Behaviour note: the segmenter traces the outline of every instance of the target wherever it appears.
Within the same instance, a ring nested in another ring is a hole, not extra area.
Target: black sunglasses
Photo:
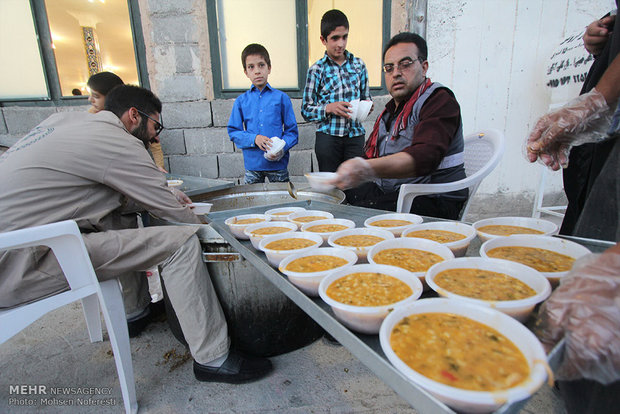
[[[156,120],[151,117],[144,112],[136,109],[141,115],[143,115],[154,122],[155,123],[155,127],[156,135],[157,137],[164,128],[163,124]]]

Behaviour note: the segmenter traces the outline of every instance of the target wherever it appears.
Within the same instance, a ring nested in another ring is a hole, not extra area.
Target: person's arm
[[[257,134],[246,131],[244,125],[244,119],[242,105],[242,95],[235,100],[228,124],[227,128],[230,139],[233,141],[238,148],[243,149],[257,147],[256,140]]]
[[[371,96],[370,94],[368,74],[366,66],[364,62],[360,60],[362,66],[362,70],[360,78],[361,82],[360,87],[360,100],[371,100]]]
[[[320,69],[315,65],[308,70],[302,101],[301,114],[306,121],[323,121],[327,116],[324,105],[318,105],[318,91],[320,87],[319,78]]]
[[[602,76],[595,88],[603,95],[607,103],[610,107],[617,102],[620,97],[620,53],[614,59]]]
[[[286,142],[283,152],[289,151],[290,149],[298,143],[298,128],[294,112],[290,98],[285,94],[283,92],[282,97],[282,113],[281,113],[283,125],[283,134],[281,138]]]

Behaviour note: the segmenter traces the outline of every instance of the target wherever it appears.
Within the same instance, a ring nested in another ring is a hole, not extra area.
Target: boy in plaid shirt
[[[367,69],[363,61],[346,50],[349,27],[347,16],[339,10],[330,10],[324,14],[321,20],[321,40],[326,48],[324,57],[311,66],[308,71],[302,105],[302,116],[308,121],[317,122],[315,149],[320,171],[334,172],[343,161],[362,155],[365,138],[365,131],[361,123],[351,118],[350,101],[355,99],[370,100]]]

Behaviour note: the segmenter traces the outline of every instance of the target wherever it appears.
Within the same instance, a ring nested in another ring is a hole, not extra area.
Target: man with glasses
[[[196,234],[198,226],[169,226],[136,228],[136,211],[146,210],[167,221],[199,224],[199,220],[187,205],[191,200],[181,192],[172,193],[166,185],[166,178],[157,168],[147,151],[150,144],[159,141],[158,134],[163,128],[160,116],[162,108],[160,100],[148,90],[130,85],[116,86],[106,97],[105,109],[95,114],[79,112],[53,114],[0,156],[0,233],[65,220],[75,220],[80,228],[95,272],[100,280],[121,278],[127,318],[139,318],[148,308],[150,299],[144,275],[138,271],[158,266],[170,300],[194,360],[194,373],[197,380],[235,383],[255,380],[267,374],[273,367],[268,359],[247,357],[229,349],[230,345],[226,322],[205,265],[201,259],[201,247]],[[8,308],[31,302],[67,289],[67,283],[51,251],[46,248],[0,252],[0,308]]]
[[[364,158],[359,157],[346,161],[339,166],[334,184],[346,192],[348,202],[355,205],[395,211],[400,185],[407,183],[442,183],[455,181],[465,178],[463,159],[463,139],[460,107],[452,92],[441,84],[432,82],[426,76],[428,68],[426,41],[417,34],[405,32],[393,37],[386,46],[383,55],[385,83],[392,98],[378,118],[364,148]],[[457,219],[469,193],[467,189],[439,195],[419,196],[414,199],[411,212],[423,215],[453,219]]]

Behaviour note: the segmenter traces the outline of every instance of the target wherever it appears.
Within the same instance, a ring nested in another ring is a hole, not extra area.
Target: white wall
[[[504,131],[506,138],[506,152],[499,166],[481,185],[479,193],[486,194],[507,193],[516,194],[535,192],[539,182],[540,168],[537,164],[528,164],[523,155],[523,143],[538,117],[548,110],[550,90],[546,87],[545,69],[552,52],[565,37],[580,30],[615,7],[614,0],[428,0],[428,17],[427,38],[429,50],[429,77],[449,87],[454,91],[461,106],[465,133],[481,128],[494,128]],[[547,192],[559,192],[562,188],[560,172],[548,175]]]

